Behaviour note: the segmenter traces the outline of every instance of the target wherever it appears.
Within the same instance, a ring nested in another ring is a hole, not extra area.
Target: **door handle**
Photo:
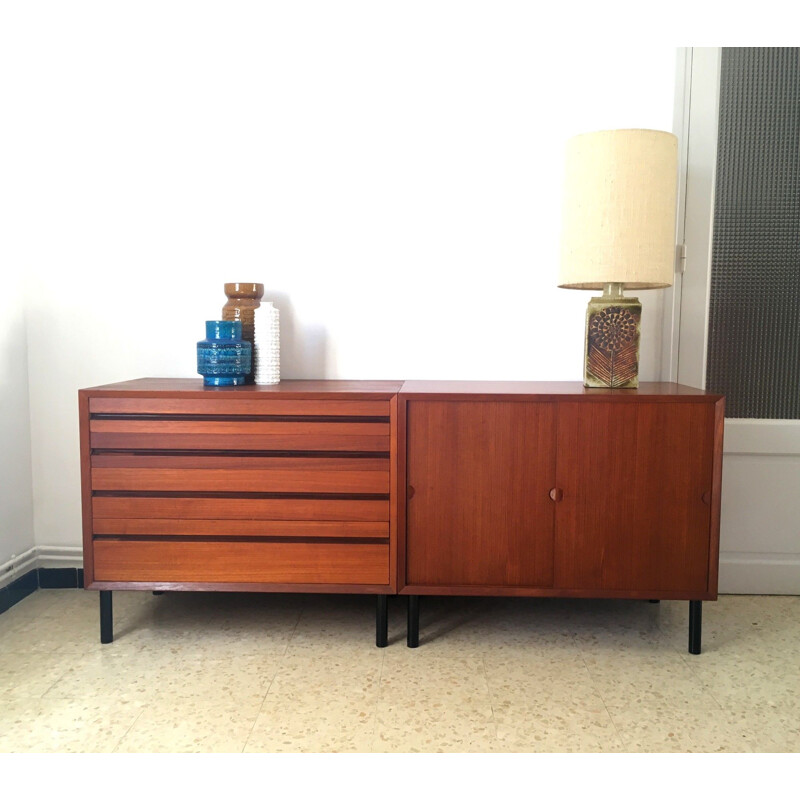
[[[702,502],[707,505],[711,505],[711,493],[709,492],[704,492],[702,495]]]
[[[555,502],[560,502],[563,497],[563,491],[559,488],[552,488],[549,493],[549,498]]]
[[[411,500],[415,494],[415,490],[413,486],[409,485],[407,488],[407,499]]]

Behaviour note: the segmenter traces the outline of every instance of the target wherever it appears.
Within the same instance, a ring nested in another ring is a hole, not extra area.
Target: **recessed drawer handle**
[[[550,499],[556,502],[560,502],[563,497],[563,491],[559,488],[554,488],[550,490],[549,495]]]
[[[709,492],[704,492],[702,495],[702,502],[707,505],[711,505],[711,493]]]

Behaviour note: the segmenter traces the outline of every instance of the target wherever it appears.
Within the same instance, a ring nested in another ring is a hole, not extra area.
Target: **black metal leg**
[[[419,646],[419,596],[415,595],[408,595],[408,602],[407,637],[407,646],[410,648],[415,648]]]
[[[689,601],[689,645],[688,649],[689,653],[697,655],[701,653],[702,613],[702,601]]]
[[[99,591],[100,599],[100,639],[102,644],[113,642],[113,623],[112,600],[112,591]]]
[[[388,595],[377,595],[377,602],[376,625],[376,646],[382,648],[388,645]]]

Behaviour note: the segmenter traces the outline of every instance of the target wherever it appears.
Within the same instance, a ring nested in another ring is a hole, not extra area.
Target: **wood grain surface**
[[[92,495],[91,474],[91,450],[89,428],[89,409],[90,399],[88,393],[81,391],[78,397],[79,425],[81,488],[82,520],[82,542],[84,577],[85,585],[89,585],[93,579],[93,558],[92,525],[94,510],[94,499]]]
[[[481,399],[491,401],[515,399],[519,400],[550,401],[565,399],[584,402],[634,402],[646,398],[654,402],[672,402],[680,398],[691,398],[712,403],[719,399],[719,395],[714,395],[703,390],[668,382],[642,382],[638,389],[613,389],[585,387],[582,382],[498,381],[415,381],[404,381],[400,391],[401,395],[414,396],[437,395],[439,399],[465,399],[463,395],[471,395],[473,400]]]
[[[343,499],[294,497],[276,498],[235,497],[125,496],[100,496],[93,497],[94,519],[221,519],[346,521],[389,522],[389,502],[385,499]]]
[[[357,472],[370,471],[390,473],[390,462],[389,458],[344,457],[275,456],[270,454],[218,455],[212,453],[194,452],[190,454],[172,454],[110,453],[100,451],[91,457],[91,468],[181,469],[222,469],[234,472],[238,470],[281,470]]]
[[[313,465],[305,469],[203,469],[93,468],[91,472],[92,487],[94,491],[185,492],[329,493],[366,494],[389,494],[389,472],[370,470],[313,469]]]
[[[89,404],[90,413],[97,414],[206,415],[260,415],[267,414],[279,416],[338,416],[361,417],[388,417],[390,413],[389,400],[358,401],[333,399],[311,400],[270,398],[267,405],[262,394],[240,396],[224,395],[213,395],[199,399],[187,399],[171,396],[141,397],[92,397]]]
[[[644,383],[636,390],[587,389],[580,383],[477,381],[284,381],[273,387],[204,388],[200,379],[142,379],[79,391],[85,582],[94,588],[164,588],[273,591],[401,591],[405,593],[702,599],[716,597],[724,401],[720,396],[671,383]]]
[[[388,584],[389,548],[387,544],[289,543],[256,542],[152,541],[128,541],[96,540],[94,544],[95,558],[94,580],[101,581],[220,582],[253,583],[259,582],[337,584]]]
[[[390,426],[388,422],[295,422],[165,419],[92,419],[90,423],[91,447],[97,449],[150,449],[169,450],[176,449],[207,450],[388,452],[390,447]]]
[[[715,405],[703,403],[661,404],[645,402],[624,405],[563,403],[559,404],[557,482],[564,494],[556,508],[555,586],[560,588],[652,591],[655,598],[663,590],[705,593],[708,589],[710,538],[710,507],[703,502],[703,493],[712,491]]]
[[[555,405],[550,403],[468,402],[441,402],[434,400],[412,400],[407,405],[407,465],[409,486],[414,491],[407,501],[407,531],[406,578],[408,583],[440,585],[478,584],[531,586],[552,585],[553,568],[553,529],[554,509],[549,494],[555,480]]]
[[[138,398],[173,396],[182,399],[202,399],[223,397],[232,403],[248,397],[256,397],[265,399],[280,398],[292,400],[323,399],[348,400],[390,400],[400,389],[403,382],[395,381],[340,380],[281,380],[279,384],[263,386],[259,385],[248,385],[232,387],[205,387],[201,378],[156,378],[148,377],[88,388],[81,391],[96,397],[113,397],[123,395]]]
[[[239,386],[233,391],[204,388],[198,380],[144,379],[80,391],[86,564],[98,569],[88,574],[87,585],[121,588],[134,585],[231,589],[245,584],[260,591],[301,587],[315,591],[389,591],[395,579],[390,567],[396,557],[396,512],[390,504],[392,482],[396,480],[390,455],[396,443],[396,398],[399,382],[293,381],[273,387]]]
[[[94,523],[94,535],[141,536],[180,536],[255,537],[355,539],[384,539],[389,540],[389,522],[286,520],[232,519],[211,519],[95,518]]]
[[[317,433],[313,435],[276,433],[265,435],[238,434],[152,433],[93,433],[91,439],[92,447],[96,449],[163,450],[208,450],[215,451],[254,450],[268,452],[299,452],[303,451],[326,452],[374,453],[389,453],[390,443],[389,435],[328,435]]]

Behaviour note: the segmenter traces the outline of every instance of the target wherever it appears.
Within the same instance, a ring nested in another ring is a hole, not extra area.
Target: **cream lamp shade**
[[[575,136],[567,142],[560,267],[558,285],[563,288],[586,289],[603,289],[606,284],[617,283],[629,289],[663,288],[672,285],[674,273],[676,208],[678,165],[678,143],[675,135],[664,131],[632,129],[595,132]]]

